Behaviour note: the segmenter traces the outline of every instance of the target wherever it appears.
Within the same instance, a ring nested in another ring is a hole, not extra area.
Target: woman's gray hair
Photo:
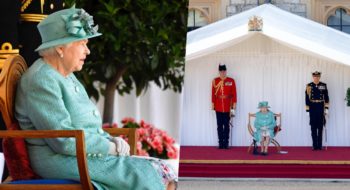
[[[56,49],[55,48],[57,47],[51,47],[49,48],[43,49],[38,51],[38,53],[41,57],[48,56],[52,56],[57,55]]]
[[[66,47],[70,46],[72,44],[70,43],[67,44],[59,45],[52,47],[51,47],[44,49],[38,51],[38,53],[41,57],[48,56],[58,56],[58,54],[56,50],[56,48],[61,46]]]

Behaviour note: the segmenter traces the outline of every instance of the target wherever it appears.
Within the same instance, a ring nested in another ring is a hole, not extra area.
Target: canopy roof
[[[195,59],[215,52],[234,45],[259,33],[267,36],[285,45],[306,53],[310,54],[340,63],[350,65],[350,35],[289,12],[285,11],[270,4],[264,4],[259,6],[238,14],[208,25],[188,33],[187,37],[186,56],[187,61]],[[262,17],[263,25],[262,31],[256,32],[248,31],[248,20],[254,16]]]

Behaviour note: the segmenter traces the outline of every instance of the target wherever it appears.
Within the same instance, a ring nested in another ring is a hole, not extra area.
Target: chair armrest
[[[104,130],[112,136],[126,135],[128,138],[128,142],[130,146],[130,155],[136,155],[137,137],[136,128],[104,128]]]
[[[53,138],[72,137],[76,139],[76,148],[77,162],[79,170],[80,178],[80,186],[82,186],[82,189],[90,190],[94,189],[91,183],[90,177],[88,171],[86,155],[85,147],[84,134],[83,130],[55,130],[55,133],[51,130],[8,130],[6,131],[0,131],[0,138]],[[32,189],[38,189],[38,187],[34,185],[13,185],[10,184],[6,185],[1,185],[1,189],[16,189],[30,189],[29,186],[37,187]],[[61,188],[63,187],[56,184],[57,188],[53,187],[56,185],[51,186],[54,188],[49,188],[46,184],[42,189],[67,189],[71,188],[77,189],[75,185],[67,185],[66,184],[67,188]],[[13,187],[16,186],[16,188]]]

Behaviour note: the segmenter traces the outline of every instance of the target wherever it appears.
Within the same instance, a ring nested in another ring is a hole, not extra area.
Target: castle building
[[[189,31],[199,28],[206,25],[231,16],[244,11],[255,7],[265,3],[270,3],[282,9],[292,13],[309,19],[347,33],[350,33],[350,0],[190,0],[189,3],[188,28]]]

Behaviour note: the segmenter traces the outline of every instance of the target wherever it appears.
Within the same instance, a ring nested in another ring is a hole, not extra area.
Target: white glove
[[[123,138],[119,137],[113,137],[112,141],[115,143],[116,147],[116,151],[117,155],[122,156],[129,156],[130,154],[130,147],[129,145]]]
[[[230,114],[231,117],[234,117],[235,115],[235,109],[231,109]]]
[[[325,115],[328,115],[329,113],[328,109],[325,109],[324,111]]]
[[[116,155],[117,157],[118,153],[116,151],[116,144],[113,142],[109,142],[110,146],[109,144],[109,149],[108,154],[112,155]]]

